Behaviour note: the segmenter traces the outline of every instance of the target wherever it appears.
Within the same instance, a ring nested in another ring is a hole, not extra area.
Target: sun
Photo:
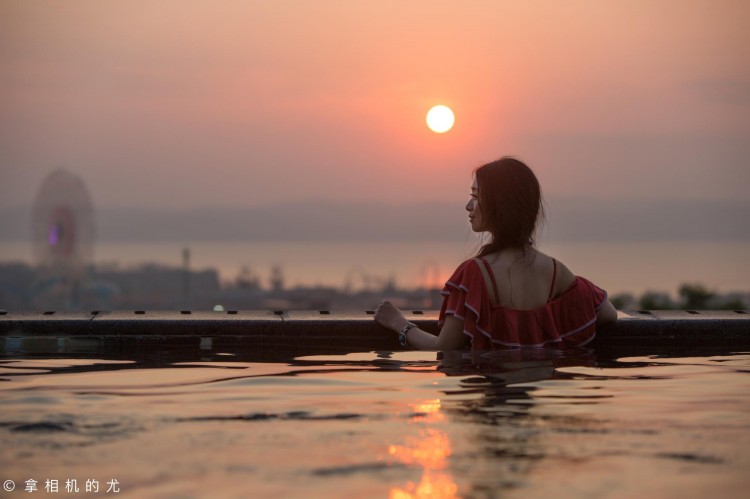
[[[453,127],[455,120],[454,113],[448,106],[442,105],[436,105],[429,110],[426,117],[427,126],[434,132],[439,133],[444,133],[448,131]]]

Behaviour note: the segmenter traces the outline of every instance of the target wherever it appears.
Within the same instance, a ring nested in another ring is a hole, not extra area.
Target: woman
[[[471,198],[466,207],[473,232],[488,232],[491,240],[481,248],[477,256],[462,263],[447,282],[442,292],[444,298],[439,317],[440,335],[436,336],[421,330],[407,320],[401,311],[386,300],[376,310],[375,319],[379,324],[398,333],[402,344],[425,350],[443,350],[460,349],[470,345],[473,350],[530,347],[569,347],[585,345],[595,337],[595,325],[617,321],[617,313],[604,291],[586,279],[575,275],[562,263],[534,248],[533,234],[538,221],[543,214],[540,186],[533,172],[521,161],[512,157],[504,157],[476,169],[471,190]]]

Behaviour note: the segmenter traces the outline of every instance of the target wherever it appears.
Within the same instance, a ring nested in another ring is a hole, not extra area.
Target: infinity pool
[[[698,356],[597,358],[591,350],[570,352],[538,351],[533,354],[503,353],[482,356],[458,353],[380,352],[258,360],[252,353],[220,353],[185,362],[155,358],[124,360],[45,358],[11,358],[0,361],[0,478],[4,483],[4,497],[26,497],[34,479],[37,496],[49,497],[56,484],[59,496],[109,496],[169,498],[215,497],[370,497],[377,498],[452,497],[650,497],[746,497],[750,478],[750,353],[734,352]]]

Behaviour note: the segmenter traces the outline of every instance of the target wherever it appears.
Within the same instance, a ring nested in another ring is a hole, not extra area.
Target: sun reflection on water
[[[434,399],[411,405],[414,411],[415,415],[412,419],[413,422],[424,423],[436,423],[444,420],[445,415],[441,410],[441,403],[440,399]]]
[[[389,445],[387,454],[402,463],[411,466],[418,466],[422,468],[422,475],[419,483],[410,482],[403,488],[393,487],[389,493],[389,499],[432,498],[447,499],[456,498],[458,488],[447,468],[447,461],[452,452],[451,443],[447,434],[434,428],[423,428],[418,431],[416,436],[409,436],[403,445]],[[439,399],[434,399],[411,405],[414,410],[415,416],[412,421],[416,423],[433,423],[442,421],[444,417]]]

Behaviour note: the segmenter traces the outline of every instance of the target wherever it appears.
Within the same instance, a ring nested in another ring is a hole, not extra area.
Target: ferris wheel
[[[49,174],[42,183],[35,199],[32,216],[32,240],[35,263],[40,266],[67,267],[80,267],[89,264],[93,260],[94,220],[91,198],[85,185],[81,178],[63,169],[59,169]]]

